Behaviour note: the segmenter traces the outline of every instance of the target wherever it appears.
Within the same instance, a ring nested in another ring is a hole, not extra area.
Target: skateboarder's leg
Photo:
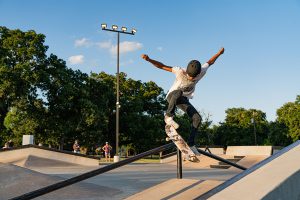
[[[192,124],[191,128],[191,132],[190,136],[188,140],[188,145],[191,146],[195,145],[195,137],[198,132],[198,130],[197,132],[199,126],[201,122],[201,118],[200,114],[195,110],[197,109],[193,109],[190,114],[188,112],[188,114],[193,121]]]
[[[182,91],[180,90],[176,90],[172,91],[168,96],[167,99],[168,103],[168,107],[166,112],[166,116],[171,117],[173,117],[175,113],[175,109],[177,104],[178,99],[181,97],[182,97]]]
[[[200,115],[194,107],[188,100],[187,98],[179,104],[176,106],[179,108],[187,114],[192,120],[191,132],[187,142],[189,146],[194,146],[195,144],[195,137],[198,132],[197,130],[201,122],[201,117]]]
[[[173,125],[176,130],[179,126],[173,119],[174,114],[175,115],[176,104],[177,106],[178,102],[182,98],[182,91],[180,90],[175,90],[170,93],[167,98],[168,103],[168,107],[166,112],[165,119],[166,124]]]

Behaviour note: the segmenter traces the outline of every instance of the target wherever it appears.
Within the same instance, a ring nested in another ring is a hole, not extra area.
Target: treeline
[[[75,139],[79,140],[81,145],[90,148],[100,145],[107,141],[115,145],[115,125],[116,77],[103,72],[87,74],[68,68],[65,61],[52,54],[46,54],[48,48],[45,44],[45,35],[31,31],[11,30],[5,27],[0,27],[0,145],[11,139],[17,144],[21,145],[22,135],[27,134],[34,135],[36,143],[41,143],[70,150]],[[288,103],[277,110],[278,119],[274,122],[267,122],[265,113],[256,109],[231,108],[226,111],[226,118],[224,123],[212,126],[209,117],[202,116],[203,122],[200,128],[200,134],[197,138],[198,144],[221,145],[252,145],[256,143],[260,145],[267,144],[284,146],[298,139],[300,134],[300,96],[297,96],[296,102]],[[163,115],[167,105],[163,89],[153,82],[143,82],[127,78],[125,73],[120,73],[120,145],[130,146],[140,152],[165,143]],[[191,125],[187,116],[179,113],[177,119],[181,126],[179,131],[187,136]]]

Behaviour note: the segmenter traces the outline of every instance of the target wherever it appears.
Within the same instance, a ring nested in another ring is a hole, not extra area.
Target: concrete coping
[[[72,151],[59,150],[54,148],[50,148],[42,146],[41,146],[30,144],[26,145],[24,145],[16,147],[5,149],[0,149],[0,152],[11,151],[20,149],[33,148],[41,149],[50,151],[55,152],[66,154],[80,156],[80,157],[84,157],[92,159],[96,159],[99,160],[99,158],[89,155],[81,154],[72,152]]]
[[[273,151],[273,147],[271,146],[228,146],[226,151],[226,155],[239,156],[256,155],[264,155],[268,156],[272,155]]]

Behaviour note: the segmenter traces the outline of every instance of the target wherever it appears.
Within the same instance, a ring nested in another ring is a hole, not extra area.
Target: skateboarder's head
[[[201,65],[199,61],[197,60],[193,60],[189,62],[187,67],[186,71],[189,76],[193,78],[197,76],[199,73],[200,75],[201,69]]]

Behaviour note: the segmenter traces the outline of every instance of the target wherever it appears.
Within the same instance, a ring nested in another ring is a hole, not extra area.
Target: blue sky
[[[145,82],[154,81],[167,92],[174,80],[174,74],[156,68],[140,58],[141,54],[146,53],[152,58],[160,61],[169,66],[180,66],[185,67],[190,60],[197,59],[203,64],[221,48],[225,47],[225,52],[209,70],[205,77],[198,83],[195,96],[191,101],[197,109],[209,115],[215,123],[223,121],[225,117],[225,109],[234,107],[253,108],[261,110],[267,114],[267,119],[273,121],[276,117],[276,110],[287,102],[293,101],[300,92],[299,76],[300,72],[300,0],[249,0],[245,1],[235,0],[192,0],[188,1],[156,0],[117,0],[113,1],[95,0],[0,0],[0,25],[11,29],[32,30],[46,35],[46,43],[49,47],[48,54],[53,53],[66,61],[69,68],[78,69],[86,73],[103,71],[110,74],[116,74],[116,50],[117,34],[101,30],[100,25],[105,22],[110,26],[114,24],[130,28],[136,28],[138,32],[134,36],[121,34],[121,45],[120,71],[127,73],[128,77]]]

